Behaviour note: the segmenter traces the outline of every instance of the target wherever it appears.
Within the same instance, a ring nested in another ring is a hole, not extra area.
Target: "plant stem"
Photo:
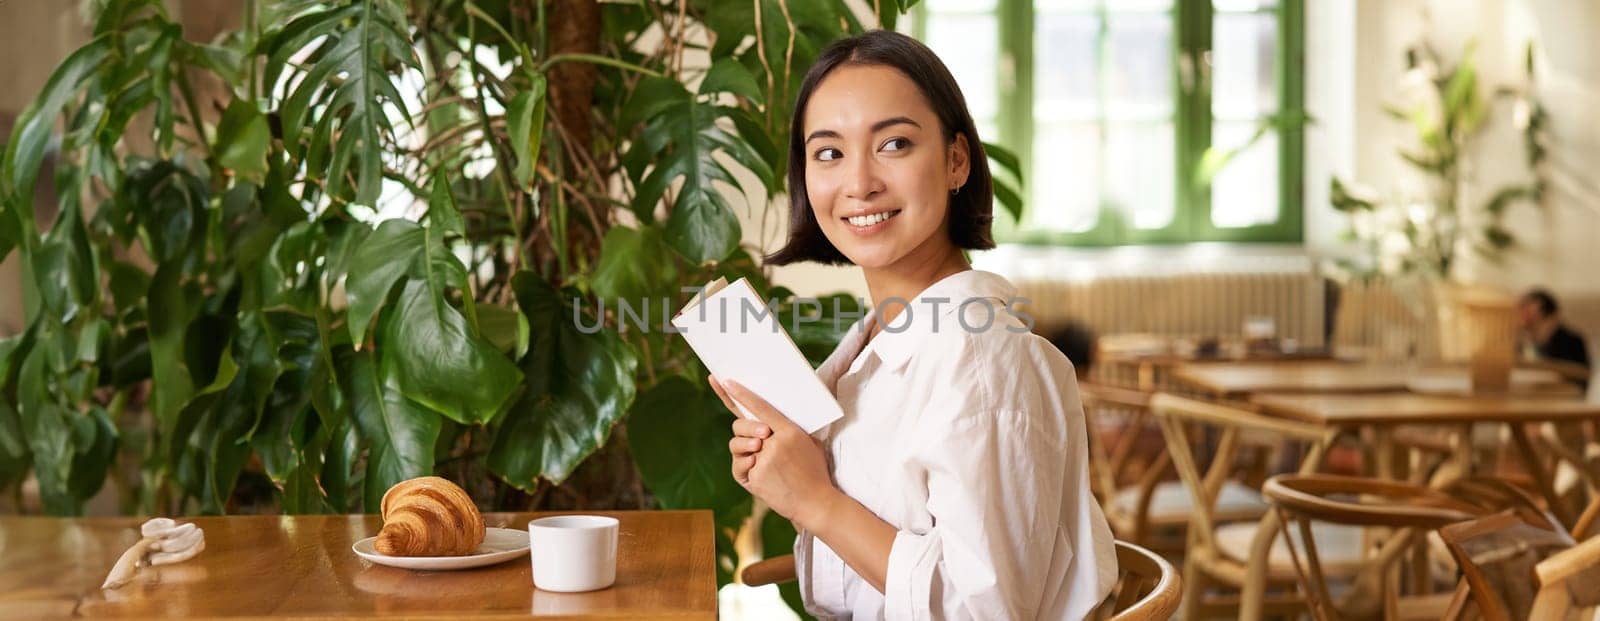
[[[215,158],[210,145],[210,140],[206,135],[205,128],[202,122],[199,110],[186,71],[177,72],[179,88],[189,114],[191,124],[208,161],[214,162]]]
[[[256,0],[246,0],[243,17],[247,48],[254,50],[259,39],[258,24],[258,6]],[[258,60],[254,54],[250,54],[247,59],[248,64],[247,81],[247,92],[252,103],[256,101],[260,93],[257,76]]]
[[[607,66],[635,72],[655,77],[662,77],[661,73],[641,66],[597,55],[578,53],[565,53],[552,56],[541,63],[538,68],[540,73],[545,73],[554,65],[565,62],[574,62],[578,61]]]
[[[674,74],[678,75],[682,73],[683,44],[686,37],[687,21],[686,11],[688,2],[687,0],[679,0],[679,10],[677,18],[678,34],[676,38],[673,65]]]

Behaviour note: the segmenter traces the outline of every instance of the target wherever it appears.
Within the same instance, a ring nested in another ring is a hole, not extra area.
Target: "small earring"
[[[950,194],[953,196],[957,194],[959,192],[960,188],[959,186],[950,190]]]

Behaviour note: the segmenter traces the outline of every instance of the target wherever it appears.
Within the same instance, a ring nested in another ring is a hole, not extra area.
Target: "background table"
[[[1203,352],[1198,339],[1142,334],[1115,334],[1103,336],[1097,341],[1095,364],[1101,380],[1108,383],[1133,385],[1144,391],[1155,391],[1165,386],[1176,368],[1188,363],[1255,363],[1260,362],[1293,363],[1309,361],[1334,362],[1331,351],[1318,348],[1312,349],[1274,350],[1252,349],[1241,339],[1236,338],[1225,343],[1210,339],[1215,351]]]
[[[715,619],[716,585],[713,519],[709,511],[651,511],[647,512],[592,512],[620,519],[617,583],[610,589],[569,595],[535,590],[529,560],[526,556],[485,568],[444,572],[420,572],[373,565],[359,559],[350,548],[355,541],[376,534],[382,522],[377,515],[200,517],[189,519],[205,530],[206,550],[194,559],[174,565],[140,569],[133,583],[105,593],[98,588],[116,558],[137,539],[137,518],[98,518],[82,519],[0,516],[0,618],[94,617],[292,617],[299,618],[382,617],[401,618],[542,617],[569,619]],[[487,525],[523,529],[529,520],[551,514],[493,513],[484,515]]]
[[[1394,431],[1397,426],[1420,426],[1455,430],[1459,439],[1453,455],[1455,476],[1469,474],[1472,470],[1471,427],[1476,424],[1504,425],[1510,431],[1516,449],[1543,496],[1549,501],[1552,512],[1566,525],[1573,525],[1575,516],[1554,491],[1549,471],[1527,434],[1528,423],[1580,423],[1600,420],[1600,405],[1579,399],[1529,395],[1454,397],[1401,392],[1377,394],[1286,394],[1254,395],[1250,401],[1265,414],[1327,428],[1330,432],[1365,429],[1373,431],[1376,477],[1394,481],[1396,473]],[[1250,567],[1241,589],[1242,618],[1261,618],[1260,605],[1266,594],[1265,562]],[[1277,535],[1254,539],[1249,558],[1265,558]],[[1259,521],[1258,532],[1277,533],[1280,515],[1270,511]],[[1301,473],[1315,472],[1321,451],[1312,451],[1301,466]]]
[[[1254,393],[1366,393],[1404,391],[1416,383],[1467,387],[1469,370],[1464,367],[1416,368],[1400,365],[1329,362],[1300,362],[1296,363],[1192,363],[1180,365],[1175,375],[1181,381],[1219,397],[1238,397]],[[1511,375],[1511,391],[1515,393],[1537,393],[1567,397],[1580,395],[1580,391],[1555,371],[1548,369],[1514,368]]]
[[[1466,441],[1474,424],[1503,424],[1509,431],[1517,451],[1542,494],[1551,502],[1551,509],[1564,523],[1571,525],[1575,516],[1554,491],[1552,475],[1543,465],[1543,457],[1528,435],[1526,426],[1530,423],[1590,423],[1600,420],[1600,404],[1578,399],[1507,395],[1466,398],[1398,393],[1368,395],[1352,394],[1259,395],[1251,400],[1266,413],[1337,429],[1371,428],[1375,432],[1378,477],[1393,478],[1393,428],[1402,425],[1457,429],[1463,441],[1455,453],[1458,468],[1463,475],[1471,470],[1471,448]],[[1585,472],[1592,481],[1600,477],[1600,472]],[[1578,462],[1573,467],[1583,469],[1586,464]]]

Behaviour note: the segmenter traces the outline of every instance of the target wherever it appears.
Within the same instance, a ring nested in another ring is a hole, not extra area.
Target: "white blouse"
[[[890,552],[886,589],[883,595],[842,561],[825,543],[802,530],[794,551],[807,610],[819,618],[890,619],[1081,619],[1107,596],[1118,576],[1112,535],[1090,490],[1084,417],[1072,365],[1051,343],[1031,333],[1005,306],[1017,293],[1005,279],[992,273],[970,270],[947,277],[928,288],[868,343],[864,327],[876,319],[870,311],[816,372],[836,397],[846,416],[815,433],[827,451],[836,485],[899,531]]]

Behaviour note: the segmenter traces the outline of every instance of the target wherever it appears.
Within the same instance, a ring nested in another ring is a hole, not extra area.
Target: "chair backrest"
[[[1380,604],[1383,611],[1399,611],[1402,601],[1397,585],[1383,579],[1389,568],[1407,560],[1405,554],[1430,532],[1451,524],[1466,522],[1509,507],[1528,519],[1543,520],[1547,518],[1529,495],[1500,480],[1471,478],[1458,480],[1445,489],[1433,489],[1413,484],[1360,477],[1321,474],[1277,475],[1266,482],[1262,491],[1282,518],[1280,523],[1312,615],[1314,619],[1363,618],[1376,614]],[[1346,598],[1337,602],[1331,595],[1312,528],[1312,521],[1390,529],[1380,548],[1362,557],[1364,567],[1357,579],[1364,593],[1376,593],[1379,597]],[[1290,537],[1291,526],[1297,527],[1300,538]],[[1412,568],[1424,572],[1426,566]]]
[[[1297,520],[1312,520],[1361,526],[1410,527],[1432,530],[1453,523],[1473,519],[1489,512],[1484,508],[1445,492],[1407,483],[1359,477],[1321,474],[1279,475],[1269,479],[1263,488],[1263,493],[1275,507]]]
[[[1216,552],[1216,501],[1225,483],[1235,475],[1236,457],[1241,444],[1271,442],[1304,442],[1311,445],[1304,462],[1310,464],[1318,463],[1332,433],[1315,426],[1267,416],[1238,408],[1161,393],[1152,397],[1151,406],[1167,440],[1168,453],[1180,478],[1194,499],[1190,527],[1191,545],[1203,547],[1206,552]],[[1210,454],[1209,464],[1202,467],[1201,452]]]
[[[1521,618],[1532,610],[1538,609],[1554,618],[1561,618],[1567,607],[1551,608],[1557,604],[1594,608],[1600,590],[1576,591],[1575,586],[1600,584],[1600,569],[1596,569],[1600,533],[1593,532],[1595,523],[1600,516],[1600,496],[1596,496],[1570,531],[1564,533],[1559,530],[1560,522],[1546,511],[1526,508],[1533,500],[1526,498],[1525,506],[1441,528],[1438,533],[1461,568],[1471,598],[1484,618],[1493,621]],[[1528,580],[1531,570],[1533,581]]]
[[[742,584],[749,586],[759,586],[792,582],[797,579],[797,570],[794,557],[791,553],[762,560],[746,566],[738,571],[738,581]]]
[[[1116,587],[1107,599],[1089,618],[1113,621],[1163,621],[1172,618],[1181,600],[1181,580],[1175,567],[1159,555],[1147,549],[1118,539],[1115,544],[1120,577]]]
[[[1094,493],[1102,504],[1110,503],[1122,487],[1123,477],[1139,478],[1141,483],[1152,474],[1158,477],[1169,465],[1164,454],[1156,456],[1152,462],[1137,472],[1129,472],[1141,430],[1149,421],[1150,394],[1139,390],[1090,382],[1080,382],[1079,386],[1089,438],[1091,478]],[[1125,414],[1121,421],[1121,431],[1114,446],[1106,444],[1101,434],[1106,428],[1105,414],[1119,412]]]
[[[1150,550],[1118,539],[1115,544],[1120,580],[1107,599],[1089,618],[1113,621],[1163,621],[1170,618],[1176,610],[1181,599],[1181,578],[1173,565]],[[752,564],[739,571],[739,582],[748,586],[758,586],[791,582],[796,579],[795,558],[791,555],[782,555]]]
[[[1593,618],[1596,609],[1600,607],[1600,590],[1595,589],[1600,583],[1600,535],[1588,539],[1577,545],[1554,554],[1539,562],[1534,569],[1535,582],[1538,587],[1529,619],[1548,619]]]
[[[1460,567],[1481,616],[1489,621],[1507,621],[1527,618],[1539,587],[1530,579],[1537,564],[1555,553],[1572,547],[1574,542],[1566,532],[1552,529],[1547,519],[1530,520],[1513,509],[1444,527],[1437,531]]]
[[[1597,528],[1597,523],[1600,523],[1600,494],[1594,494],[1589,505],[1579,516],[1570,533],[1575,538],[1581,540],[1600,535],[1600,528]]]

